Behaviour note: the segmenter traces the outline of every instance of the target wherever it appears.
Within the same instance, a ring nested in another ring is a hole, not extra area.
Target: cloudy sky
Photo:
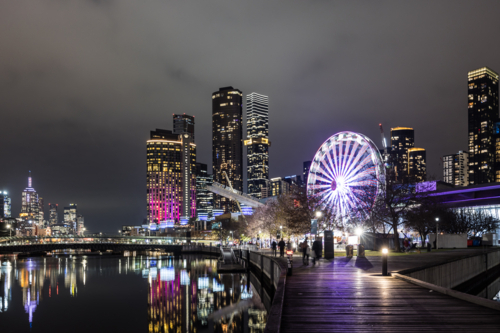
[[[441,178],[440,156],[467,149],[467,71],[486,66],[500,72],[500,2],[496,1],[247,1],[29,0],[0,0],[0,188],[9,191],[13,198],[13,214],[18,217],[22,191],[27,185],[28,170],[32,170],[35,188],[47,203],[58,203],[60,207],[76,202],[89,230],[115,232],[124,224],[141,224],[146,212],[146,142],[150,130],[157,128],[172,129],[172,113],[195,114],[199,162],[211,164],[211,93],[230,84],[244,93],[259,92],[270,97],[270,177],[300,174],[303,160],[310,160],[321,143],[334,133],[345,130],[361,132],[380,144],[379,122],[383,123],[387,138],[391,127],[414,126],[416,146],[426,148],[429,173]]]

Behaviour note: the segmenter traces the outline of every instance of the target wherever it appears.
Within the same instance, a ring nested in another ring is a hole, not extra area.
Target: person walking
[[[276,247],[277,245],[275,240],[273,239],[271,246],[272,246],[272,250],[274,254],[275,258],[276,256]]]
[[[306,236],[302,244],[301,245],[303,257],[303,263],[304,265],[308,265],[309,257],[308,251],[309,247],[308,243],[308,239]]]
[[[322,248],[321,243],[318,238],[316,238],[312,245],[313,257],[313,267],[316,263],[316,260],[318,260],[321,258],[322,254]]]
[[[283,237],[278,244],[280,251],[280,257],[284,257],[285,243],[283,239]]]

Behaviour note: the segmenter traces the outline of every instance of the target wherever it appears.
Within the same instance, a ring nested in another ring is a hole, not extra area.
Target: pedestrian
[[[306,236],[302,244],[301,245],[302,252],[303,256],[303,263],[304,265],[308,265],[309,257],[308,251],[309,247],[307,240],[308,241],[307,237]]]
[[[284,257],[285,241],[284,243],[283,237],[278,244],[278,245],[280,249],[280,257]]]
[[[321,243],[318,238],[316,238],[312,245],[313,257],[313,267],[316,263],[316,260],[320,261],[318,260],[321,258],[322,254],[322,247]]]
[[[276,256],[276,247],[277,245],[275,240],[273,239],[272,245],[270,246],[272,246],[272,250],[274,254],[275,258]]]
[[[404,238],[403,244],[404,248],[404,252],[408,252],[409,250],[409,242],[407,238]]]

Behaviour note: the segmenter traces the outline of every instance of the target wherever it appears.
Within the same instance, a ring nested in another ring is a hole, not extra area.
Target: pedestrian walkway
[[[500,312],[441,294],[395,278],[381,276],[381,257],[353,258],[338,257],[333,260],[322,260],[314,268],[311,264],[304,266],[295,257],[293,275],[287,278],[282,318],[282,332],[408,332],[412,331],[429,332],[500,332]],[[389,257],[389,272],[428,265],[467,254],[473,254],[470,249],[414,255]]]

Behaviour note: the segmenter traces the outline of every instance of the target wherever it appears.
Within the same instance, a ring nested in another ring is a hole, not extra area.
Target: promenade
[[[311,263],[304,267],[300,258],[294,257],[293,276],[287,277],[282,318],[282,332],[408,332],[412,331],[427,332],[500,332],[500,312],[461,300],[388,276],[381,276],[381,257],[354,258],[337,257],[333,260],[321,260],[314,268]],[[465,255],[473,254],[475,250],[455,250],[448,251],[388,257],[389,272],[429,265]]]

